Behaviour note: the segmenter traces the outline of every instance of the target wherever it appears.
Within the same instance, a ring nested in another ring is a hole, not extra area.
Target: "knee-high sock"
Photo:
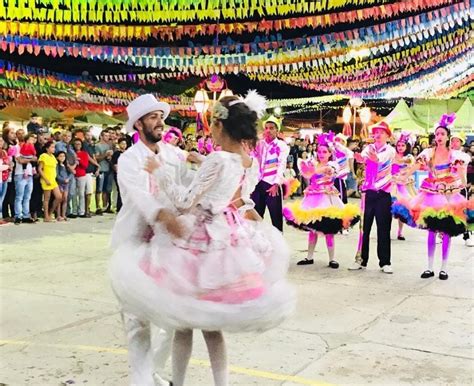
[[[308,250],[307,259],[309,260],[313,259],[313,256],[315,248],[317,243],[318,237],[317,233],[315,232],[310,231],[308,235]]]
[[[443,235],[442,248],[442,264],[441,269],[442,271],[446,271],[447,262],[448,262],[450,248],[451,238],[449,235],[445,234]]]
[[[403,224],[404,226],[403,221],[402,223],[399,219],[398,222],[398,236],[402,236],[403,228]]]
[[[434,257],[436,246],[436,233],[431,231],[428,231],[428,270],[433,271],[433,267]]]
[[[122,318],[127,336],[128,344],[128,355],[131,373],[130,376],[130,384],[134,386],[150,386],[154,385],[153,374],[153,370],[151,350],[150,329],[150,323],[139,319],[132,314],[122,313]]]
[[[166,330],[159,328],[155,326],[151,326],[151,343],[155,373],[161,376],[163,375],[166,362],[170,356],[172,347],[173,339],[173,331]]]
[[[334,235],[330,234],[326,235],[325,234],[327,248],[329,257],[330,262],[331,261],[335,260],[334,256],[335,252],[335,246],[334,239]]]
[[[187,367],[191,356],[193,340],[193,330],[183,330],[181,331],[175,331],[175,334],[173,343],[172,362],[173,384],[175,386],[183,386]]]
[[[211,332],[203,331],[203,335],[208,349],[211,366],[212,369],[215,386],[228,386],[228,379],[227,356],[225,343],[224,338],[222,332],[218,331]]]

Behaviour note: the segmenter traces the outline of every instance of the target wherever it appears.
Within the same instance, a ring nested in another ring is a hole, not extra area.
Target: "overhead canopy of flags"
[[[21,103],[28,101],[65,109],[85,105],[92,110],[123,111],[128,102],[142,92],[151,91],[170,102],[177,110],[192,104],[192,94],[185,88],[173,87],[187,80],[194,85],[213,74],[241,78],[254,85],[264,81],[293,86],[316,95],[349,96],[376,99],[417,98],[445,98],[471,96],[474,77],[473,60],[473,8],[468,0],[320,0],[161,0],[0,0],[0,67],[0,98],[7,103]]]

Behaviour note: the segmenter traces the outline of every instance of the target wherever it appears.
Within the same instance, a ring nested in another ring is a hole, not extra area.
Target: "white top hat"
[[[154,111],[162,111],[164,115],[163,114],[163,119],[167,118],[169,114],[171,109],[168,103],[158,101],[153,94],[145,94],[140,96],[135,99],[129,104],[127,108],[128,120],[125,125],[126,130],[129,132],[133,132],[135,122],[145,115]]]

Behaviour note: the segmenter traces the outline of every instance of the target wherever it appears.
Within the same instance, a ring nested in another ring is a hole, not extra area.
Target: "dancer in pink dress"
[[[399,204],[405,206],[407,215],[405,222],[415,225],[420,228],[428,230],[428,268],[422,273],[421,278],[426,279],[434,276],[433,268],[436,245],[436,233],[442,234],[442,264],[438,279],[445,280],[449,279],[446,268],[449,256],[451,237],[462,234],[467,226],[467,213],[469,206],[468,200],[459,193],[464,188],[463,181],[466,165],[463,154],[459,151],[450,149],[449,144],[451,128],[455,118],[454,114],[443,115],[435,131],[436,147],[425,149],[417,158],[416,168],[423,167],[429,169],[429,176],[422,183],[418,193],[412,200],[399,200]]]
[[[416,192],[414,185],[413,171],[414,173],[413,165],[415,165],[415,159],[411,154],[412,139],[409,133],[401,133],[396,143],[396,154],[392,166],[392,176],[393,180],[392,191],[392,212],[394,217],[398,219],[398,228],[397,239],[402,241],[406,240],[402,233],[404,223],[403,206],[397,206],[397,200],[409,199],[415,196]],[[397,209],[401,209],[403,211],[400,215],[397,213]]]
[[[333,159],[333,133],[318,135],[317,160],[310,160],[301,164],[301,174],[310,181],[305,191],[303,200],[298,200],[285,206],[283,214],[288,224],[309,232],[308,241],[308,252],[307,257],[296,264],[301,265],[314,264],[313,256],[319,234],[323,234],[325,238],[329,257],[329,267],[336,269],[340,266],[335,257],[334,234],[356,223],[360,217],[360,211],[357,205],[343,203],[334,184],[338,169],[338,164]]]
[[[149,159],[146,168],[155,178],[162,196],[175,206],[178,222],[183,225],[179,237],[174,237],[156,224],[154,236],[138,261],[128,259],[123,254],[116,257],[124,260],[119,264],[114,264],[114,289],[130,311],[164,328],[175,330],[172,359],[173,366],[173,385],[182,386],[192,349],[193,329],[202,330],[208,348],[215,385],[228,385],[227,355],[222,331],[261,331],[274,327],[283,321],[294,309],[295,293],[286,280],[289,255],[289,249],[280,232],[273,227],[269,228],[245,217],[259,218],[250,205],[250,194],[254,189],[259,176],[259,165],[247,155],[242,142],[257,140],[257,118],[264,111],[266,99],[251,91],[244,100],[234,96],[221,99],[214,107],[211,127],[213,138],[223,151],[214,151],[206,157],[189,188],[177,185],[169,174],[167,166],[158,157]]]

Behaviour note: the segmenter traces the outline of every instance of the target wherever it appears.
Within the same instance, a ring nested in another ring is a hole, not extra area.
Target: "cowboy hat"
[[[335,139],[338,139],[342,141],[345,146],[347,144],[347,140],[349,137],[341,133],[338,133],[335,137]]]
[[[451,133],[451,141],[454,138],[458,138],[461,142],[461,143],[463,146],[466,142],[466,134],[463,131],[459,132]]]
[[[385,131],[388,135],[390,138],[392,135],[392,133],[390,129],[388,124],[387,123],[382,121],[383,122],[381,122],[377,124],[372,127],[372,135],[376,129],[381,129]]]
[[[134,125],[139,119],[148,114],[154,111],[163,111],[163,121],[167,118],[169,114],[171,109],[168,103],[158,101],[153,94],[145,94],[140,96],[135,99],[128,105],[127,110],[128,120],[125,125],[127,132],[134,132]]]
[[[281,121],[279,119],[272,115],[263,122],[264,126],[265,126],[266,123],[271,123],[275,124],[276,127],[279,132],[281,129]]]

